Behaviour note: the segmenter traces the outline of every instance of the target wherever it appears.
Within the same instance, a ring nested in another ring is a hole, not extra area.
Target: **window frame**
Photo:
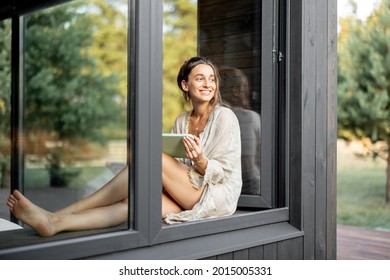
[[[162,19],[163,15],[162,0],[128,0],[129,8],[128,90],[129,130],[135,132],[128,138],[129,148],[132,155],[129,176],[129,202],[133,210],[129,212],[130,229],[117,231],[97,230],[93,234],[84,232],[62,233],[54,237],[44,240],[37,238],[20,246],[0,250],[0,260],[4,255],[9,259],[22,257],[26,259],[57,259],[84,258],[163,243],[178,240],[258,226],[288,222],[290,218],[290,209],[288,203],[289,183],[288,168],[276,168],[277,148],[287,158],[289,151],[288,139],[277,143],[275,132],[278,120],[285,124],[285,132],[288,136],[288,125],[289,111],[282,115],[283,120],[272,119],[268,122],[262,122],[262,135],[273,135],[262,142],[262,162],[272,162],[268,167],[262,167],[262,173],[269,172],[270,176],[262,180],[262,184],[272,184],[274,191],[269,195],[274,196],[277,190],[285,193],[280,202],[281,207],[260,211],[238,211],[234,216],[166,226],[161,223],[161,155],[162,75]],[[273,105],[263,109],[271,116],[276,116],[276,98],[270,93],[262,103],[269,102]],[[263,54],[262,69],[265,63],[272,66],[274,57],[263,48]],[[286,8],[286,30],[289,29],[290,0],[281,1]],[[13,12],[13,20],[18,20],[31,8]],[[13,96],[19,96],[21,85],[16,78],[13,87]],[[274,10],[277,0],[264,0],[264,6]],[[261,87],[264,92],[274,93],[275,87],[270,83]],[[35,4],[46,7],[67,1],[40,1],[44,4]],[[14,42],[19,52],[12,54],[13,60],[19,54],[22,44],[19,39]],[[264,75],[263,79],[271,76],[275,78],[278,70],[271,66],[272,72]],[[278,181],[276,177],[281,175],[285,176],[284,185],[275,186]],[[288,89],[286,89],[286,111],[288,108]],[[18,77],[19,68],[11,72]],[[289,38],[286,31],[286,45],[289,46]],[[289,67],[288,59],[286,60],[285,69]],[[12,174],[19,180],[21,175]],[[20,32],[12,36],[19,38]],[[270,44],[275,44],[274,37]],[[299,208],[300,202],[294,204]],[[19,157],[16,148],[15,155]],[[268,10],[263,9],[263,14]]]
[[[37,245],[45,241],[40,238],[29,238],[16,247],[10,247],[0,250],[0,257],[5,254],[8,259],[17,258],[22,253],[25,259],[45,259],[78,258],[135,248],[149,244],[148,239],[150,227],[148,222],[149,196],[148,187],[134,187],[136,186],[147,186],[155,181],[148,176],[157,167],[160,173],[161,165],[153,165],[148,154],[156,153],[153,148],[161,151],[161,147],[150,147],[148,141],[142,141],[151,135],[149,125],[150,119],[149,112],[161,111],[161,106],[151,101],[151,95],[137,93],[151,87],[153,78],[149,79],[147,73],[152,73],[154,54],[158,54],[159,44],[149,45],[149,39],[146,32],[139,32],[141,28],[150,27],[154,22],[159,23],[156,18],[158,7],[149,1],[140,1],[136,4],[136,0],[128,0],[129,7],[128,60],[128,80],[130,81],[128,89],[128,131],[135,131],[128,138],[129,153],[133,154],[133,158],[129,159],[129,202],[134,211],[129,211],[129,230],[110,231],[110,229],[98,230],[87,232],[62,233],[50,239],[51,243],[44,246]],[[23,182],[23,167],[22,145],[20,140],[23,127],[22,121],[23,103],[23,70],[23,19],[25,13],[37,10],[32,3],[32,8],[16,10],[12,16],[12,96],[12,136],[17,141],[13,141],[11,169],[11,180],[12,186],[21,186],[15,182]],[[36,6],[42,6],[46,8],[69,1],[44,1]],[[139,211],[140,205],[137,201],[142,201],[145,211]],[[24,234],[19,231],[11,231],[15,235]],[[8,236],[5,232],[0,235]],[[138,75],[143,72],[147,75]],[[148,43],[149,48],[144,48]],[[154,133],[160,137],[160,133]],[[90,235],[93,231],[94,235]]]
[[[169,226],[162,225],[151,240],[151,244],[158,244],[171,241],[190,238],[198,236],[218,233],[273,223],[285,222],[289,220],[289,210],[285,195],[281,195],[282,201],[278,201],[279,207],[258,211],[252,209],[248,211],[238,211],[232,216],[215,219],[169,225]],[[267,194],[266,201],[263,197],[254,195],[246,195],[240,197],[246,201],[246,206],[251,205],[259,206],[259,202],[264,204],[265,208],[276,207],[272,202],[274,198],[277,185],[276,177],[282,174],[287,178],[286,169],[282,166],[276,166],[276,152],[281,145],[285,148],[282,152],[288,151],[287,142],[276,139],[277,120],[286,125],[287,119],[280,120],[276,118],[277,110],[277,96],[276,89],[273,82],[268,83],[262,83],[262,115],[267,116],[269,122],[264,122],[264,118],[262,118],[261,135],[272,135],[272,137],[267,137],[262,139],[261,155],[261,162],[271,162],[266,168],[262,164],[261,174],[268,174],[271,176],[261,176],[261,184],[265,186],[271,186]],[[267,30],[271,26],[278,28],[276,22],[279,17],[277,16],[279,1],[282,6],[281,9],[289,9],[288,3],[284,1],[274,0],[264,0],[262,11],[262,30],[267,34],[267,38],[262,40],[262,69],[271,69],[267,72],[262,70],[262,81],[274,81],[283,73],[278,70],[288,66],[285,62],[283,66],[277,67],[278,62],[275,56],[275,50],[279,51],[279,38],[275,37],[275,32]],[[151,205],[158,206],[152,210],[151,225],[161,224],[161,197],[156,197]],[[289,192],[287,182],[284,186],[281,186],[277,189],[285,193]],[[161,145],[161,140],[152,139],[154,145]],[[269,16],[268,10],[273,10],[273,16]],[[152,192],[158,192],[160,188],[155,188]],[[264,104],[272,104],[268,107]],[[288,117],[284,114],[282,118]],[[286,19],[286,25],[289,19]]]
[[[270,163],[261,165],[261,174],[260,195],[253,195],[241,194],[239,201],[239,206],[246,207],[269,209],[277,207],[276,200],[277,196],[275,190],[277,183],[277,174],[279,173],[276,167],[276,159],[275,155],[278,149],[279,139],[276,131],[278,116],[281,110],[277,106],[277,99],[280,93],[278,89],[279,79],[278,74],[279,62],[277,58],[277,54],[280,48],[277,35],[279,34],[279,17],[278,10],[283,8],[278,6],[281,1],[275,0],[262,1],[261,34],[262,38],[261,55],[261,117],[261,163]],[[271,135],[271,137],[264,137],[264,135]]]

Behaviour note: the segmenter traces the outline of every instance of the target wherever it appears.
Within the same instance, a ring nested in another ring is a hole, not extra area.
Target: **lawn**
[[[342,224],[359,226],[369,228],[383,229],[390,230],[390,205],[386,205],[385,199],[386,167],[384,162],[374,161],[370,158],[360,158],[355,156],[356,151],[360,149],[358,145],[348,145],[338,142],[337,195],[337,223]]]
[[[337,176],[337,221],[339,224],[352,225],[364,227],[390,230],[390,206],[387,206],[385,200],[385,185],[386,177],[385,170],[380,168],[356,168],[346,169],[338,169]]]
[[[34,168],[32,169],[25,169],[25,188],[31,188],[48,187],[50,186],[49,179],[49,174],[46,168]],[[70,183],[68,188],[84,188],[87,182],[100,175],[106,169],[103,167],[84,167],[77,170],[80,170],[80,174],[73,179]]]

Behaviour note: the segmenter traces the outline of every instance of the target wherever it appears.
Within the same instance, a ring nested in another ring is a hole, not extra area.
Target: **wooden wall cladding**
[[[303,237],[294,238],[282,241],[244,249],[223,254],[207,258],[205,259],[212,260],[301,260],[303,257]]]

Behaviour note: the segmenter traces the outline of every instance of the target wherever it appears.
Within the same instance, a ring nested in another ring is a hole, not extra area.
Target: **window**
[[[119,228],[83,233],[66,233],[51,240],[50,246],[28,248],[27,259],[42,256],[42,250],[51,250],[52,258],[80,258],[102,254],[237,229],[287,221],[289,214],[285,201],[286,187],[281,177],[286,176],[282,167],[284,143],[283,139],[285,101],[281,84],[283,73],[283,37],[279,11],[286,9],[284,1],[177,0],[138,0],[72,1],[49,8],[56,1],[42,0],[37,4],[21,4],[13,16],[13,28],[17,33],[13,47],[16,53],[22,50],[20,60],[12,64],[17,96],[11,105],[20,113],[11,124],[12,129],[24,132],[16,135],[16,153],[12,155],[15,172],[12,177],[34,202],[50,210],[77,200],[101,186],[126,164],[129,164],[129,224]],[[195,55],[207,56],[219,65],[223,78],[223,96],[238,116],[251,117],[242,122],[244,189],[239,203],[241,212],[234,216],[177,225],[163,225],[161,220],[161,130],[169,131],[175,117],[185,106],[182,102],[175,82],[178,69],[185,59]],[[120,152],[112,153],[110,147],[117,147]],[[229,99],[228,93],[241,98]],[[59,242],[70,237],[73,241]],[[96,234],[88,239],[84,236]]]
[[[285,1],[226,1],[218,0],[210,1],[196,0],[180,1],[164,0],[163,50],[163,131],[169,131],[173,121],[178,112],[170,107],[173,103],[179,110],[187,109],[181,101],[178,89],[174,83],[178,69],[187,58],[194,55],[206,56],[214,61],[222,71],[222,98],[229,102],[236,114],[244,113],[257,119],[241,122],[243,145],[243,161],[251,162],[247,169],[243,163],[243,175],[246,182],[240,198],[237,215],[219,219],[218,221],[208,220],[180,225],[163,226],[155,243],[158,243],[240,228],[267,224],[271,221],[276,222],[287,221],[289,214],[286,201],[287,186],[285,180],[287,173],[284,165],[286,117],[283,112],[286,110],[287,96],[284,92],[285,70],[285,61],[284,57],[286,41],[285,37],[286,13],[287,6]],[[244,103],[238,99],[232,100],[227,96],[230,90],[246,94]],[[251,183],[250,176],[260,166],[260,183]]]
[[[276,139],[275,128],[277,124],[272,121],[276,118],[278,93],[276,72],[278,65],[282,60],[282,53],[278,44],[278,31],[275,24],[279,19],[279,1],[257,1],[253,0],[239,1],[216,0],[212,1],[196,0],[179,1],[165,0],[164,4],[163,87],[163,131],[168,132],[180,111],[188,109],[181,98],[176,83],[177,70],[186,59],[192,56],[198,55],[207,57],[219,66],[221,78],[221,92],[224,102],[229,104],[239,120],[241,130],[242,152],[242,167],[243,187],[239,205],[245,207],[268,209],[276,206],[275,181],[275,175],[272,171],[273,158],[271,154],[276,152],[277,146],[271,143],[267,138]],[[266,136],[264,141],[262,146],[262,135]],[[267,162],[261,169],[261,162]]]
[[[80,199],[99,189],[122,169],[127,163],[127,3],[120,0],[113,1],[75,1],[29,14],[23,17],[24,35],[20,42],[24,47],[22,69],[24,83],[20,91],[20,97],[23,102],[22,137],[19,148],[23,158],[21,162],[23,183],[18,186],[30,199],[47,210],[54,211]]]

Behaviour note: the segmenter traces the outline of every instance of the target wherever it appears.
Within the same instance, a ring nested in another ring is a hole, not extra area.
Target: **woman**
[[[168,223],[196,220],[227,215],[231,214],[235,211],[242,184],[241,175],[241,152],[240,133],[238,121],[234,114],[229,108],[223,107],[220,95],[218,70],[211,61],[201,57],[194,57],[184,63],[179,72],[177,79],[178,85],[187,101],[191,101],[193,109],[180,114],[175,121],[172,133],[189,133],[194,135],[194,140],[187,138],[182,139],[186,150],[187,159],[174,159],[163,152],[162,156],[162,182],[163,186],[162,201],[162,217]],[[81,230],[103,228],[120,224],[126,221],[128,213],[127,169],[125,169],[95,193],[54,213],[46,211],[31,202],[19,192],[15,191],[10,196],[7,203],[12,213],[20,220],[29,225],[42,236],[50,236],[62,231]]]

